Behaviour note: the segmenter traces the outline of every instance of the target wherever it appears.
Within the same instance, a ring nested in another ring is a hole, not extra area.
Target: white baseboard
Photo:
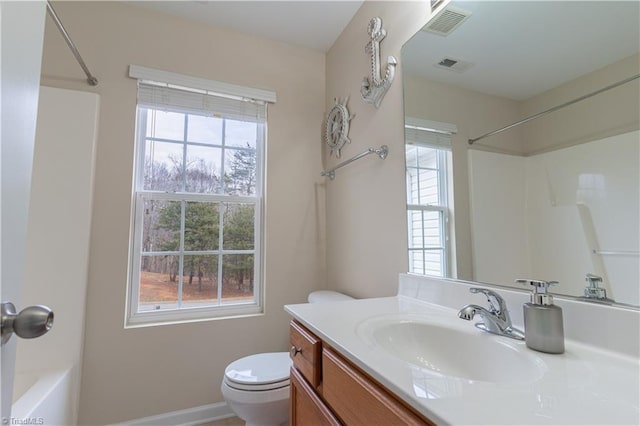
[[[224,419],[235,415],[225,402],[218,403],[195,407],[183,410],[175,411],[153,416],[127,421],[113,425],[114,426],[192,426],[208,422]]]

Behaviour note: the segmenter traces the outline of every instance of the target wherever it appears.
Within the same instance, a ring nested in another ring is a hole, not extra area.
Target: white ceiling
[[[288,1],[166,1],[126,1],[126,3],[157,10],[166,13],[265,38],[311,48],[325,52],[329,50],[337,38],[350,21],[364,0],[352,1],[314,1],[308,0]]]
[[[451,5],[473,12],[469,18],[446,37],[421,31],[404,46],[401,59],[404,72],[477,91],[518,100],[523,100],[639,52],[640,48],[640,1],[615,2],[611,1],[454,1]],[[472,62],[474,66],[463,72],[440,69],[433,66],[446,57]]]
[[[472,12],[471,17],[446,37],[421,31],[402,48],[402,67],[404,72],[490,94],[518,100],[526,99],[640,51],[640,1],[592,1],[461,1],[453,0],[452,5]],[[314,1],[310,0],[270,1],[125,1],[132,4],[237,31],[327,52],[364,1]],[[471,68],[461,73],[434,67],[444,56],[474,63]]]

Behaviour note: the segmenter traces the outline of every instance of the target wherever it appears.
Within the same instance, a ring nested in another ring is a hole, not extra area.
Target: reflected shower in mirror
[[[593,300],[599,297],[634,306],[640,305],[640,104],[640,2],[597,1],[507,2],[453,1],[440,7],[460,22],[439,20],[440,12],[402,48],[407,173],[410,271],[513,287],[517,278],[530,278],[561,282],[553,292]],[[428,200],[414,204],[418,191],[430,187],[447,195],[445,204]],[[420,149],[436,151],[420,156]]]

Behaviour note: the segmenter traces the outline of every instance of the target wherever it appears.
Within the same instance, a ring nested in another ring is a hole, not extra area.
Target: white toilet
[[[289,371],[292,364],[289,352],[278,352],[276,353],[264,353],[252,355],[236,360],[226,367],[221,389],[226,402],[234,413],[240,418],[246,422],[246,426],[271,426],[288,424],[289,416],[289,402],[290,390]],[[353,298],[340,293],[329,291],[317,291],[311,293],[308,298],[310,303],[318,303],[341,300],[349,300]]]

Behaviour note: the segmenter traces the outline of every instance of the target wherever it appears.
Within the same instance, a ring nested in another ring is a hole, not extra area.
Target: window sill
[[[209,321],[251,317],[264,315],[264,311],[263,307],[253,303],[248,304],[223,306],[219,306],[206,308],[198,308],[175,310],[159,312],[154,311],[138,313],[129,316],[126,320],[124,329],[127,329],[191,323]]]

